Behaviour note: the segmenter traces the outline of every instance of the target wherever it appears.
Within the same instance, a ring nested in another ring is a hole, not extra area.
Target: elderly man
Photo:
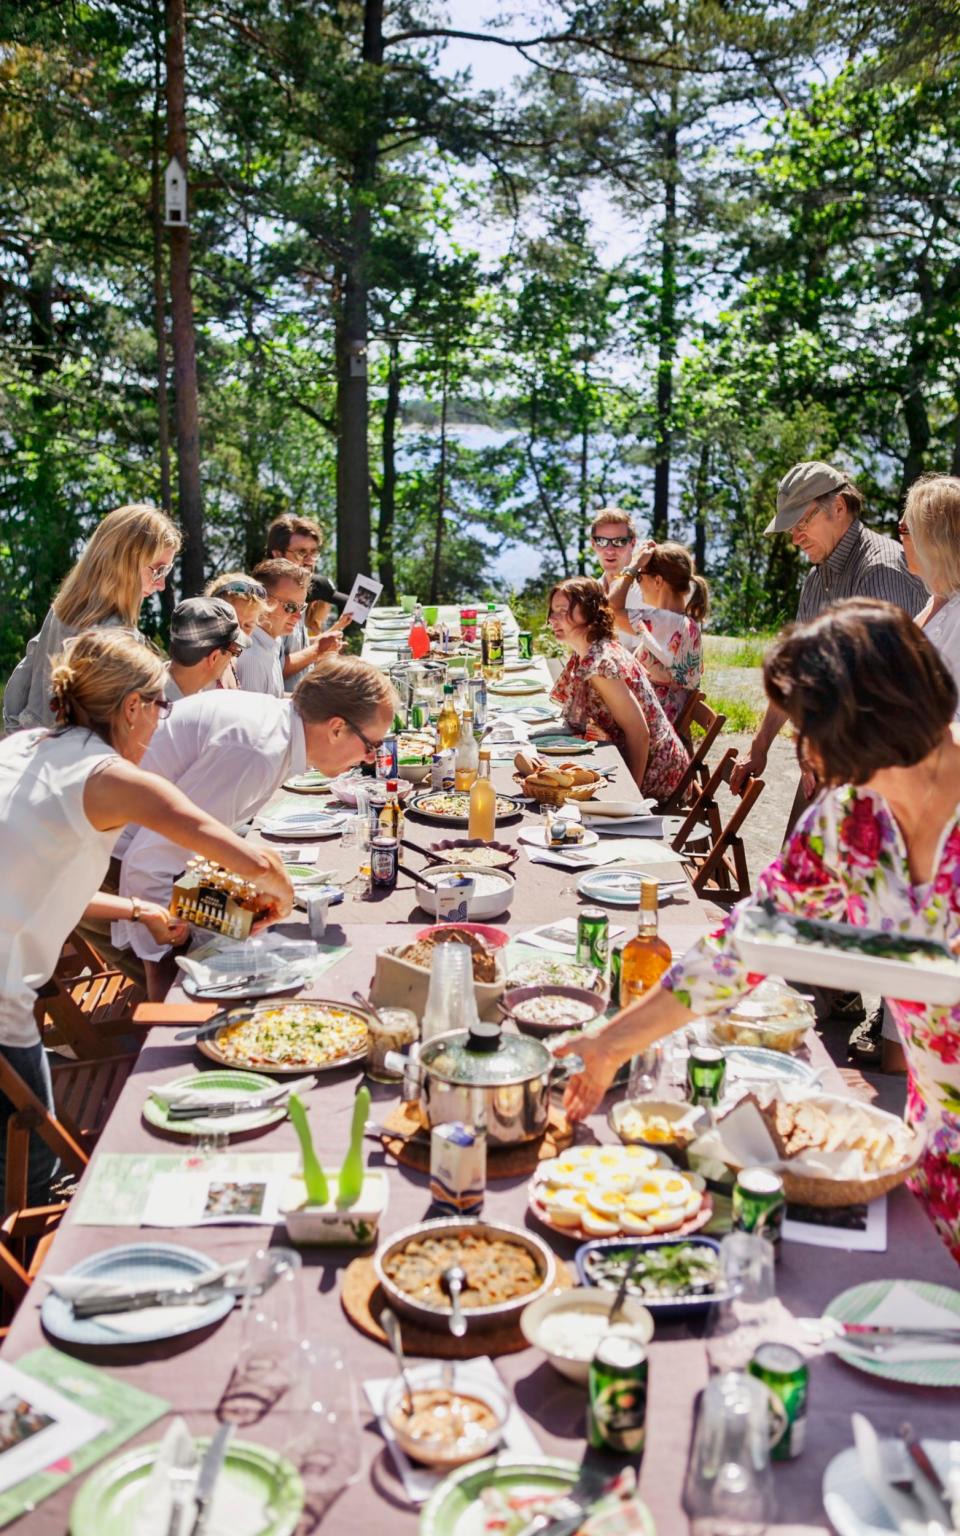
[[[183,600],[175,609],[171,618],[168,673],[165,688],[166,698],[176,700],[214,688],[233,658],[237,660],[252,642],[241,628],[234,607],[219,597],[196,597]]]
[[[275,519],[268,530],[266,541],[266,561],[282,559],[299,566],[306,574],[308,581],[312,577],[322,541],[322,529],[312,520],[301,516],[286,514]],[[309,638],[302,614],[291,629],[281,636],[281,660],[284,689],[290,693],[305,669],[315,664],[322,654],[339,651],[342,642],[342,631],[351,621],[337,621],[328,632],[313,640]]]
[[[607,594],[633,559],[638,534],[631,517],[616,506],[602,508],[596,513],[591,528],[591,547],[601,567],[601,581]],[[642,642],[642,635],[632,630],[618,630],[615,638],[626,650],[634,651]],[[642,597],[638,583],[633,582],[628,591],[626,607],[627,613],[643,609]]]
[[[767,535],[787,533],[812,566],[802,587],[797,614],[798,622],[807,622],[840,599],[858,596],[889,601],[914,616],[928,599],[926,588],[908,570],[902,545],[865,527],[861,519],[864,498],[842,470],[820,461],[806,461],[793,466],[778,484],[776,514],[764,531]],[[746,753],[738,761],[731,776],[731,790],[738,791],[752,774],[758,776],[765,770],[769,750],[788,717],[774,705],[769,703],[764,718]],[[856,994],[824,993],[820,1009],[853,1024],[864,1018],[862,1002]],[[880,1020],[876,1017],[851,1037],[851,1048],[865,1064],[878,1057]],[[817,789],[813,773],[802,773],[787,825],[787,835]]]

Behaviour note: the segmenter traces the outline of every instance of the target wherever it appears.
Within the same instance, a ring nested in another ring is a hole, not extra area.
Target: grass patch
[[[709,707],[717,713],[726,716],[725,733],[754,733],[759,727],[763,713],[747,700],[737,696],[707,693],[706,700]],[[695,734],[698,727],[694,727]]]
[[[773,636],[763,635],[736,637],[725,637],[704,635],[704,654],[707,661],[723,666],[739,668],[760,668]]]

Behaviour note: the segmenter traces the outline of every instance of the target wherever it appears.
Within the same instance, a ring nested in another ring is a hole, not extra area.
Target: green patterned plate
[[[960,1290],[922,1281],[892,1279],[858,1285],[846,1290],[832,1300],[823,1315],[842,1322],[861,1323],[870,1321],[872,1314],[896,1284],[912,1292],[917,1298],[955,1313],[960,1324]],[[935,1387],[960,1387],[960,1346],[952,1359],[884,1360],[844,1340],[832,1343],[832,1351],[846,1363],[871,1375],[910,1384]]]
[[[493,1486],[523,1498],[541,1496],[559,1499],[573,1487],[580,1473],[580,1466],[572,1461],[546,1458],[536,1461],[509,1460],[501,1456],[469,1464],[451,1473],[435,1490],[421,1513],[420,1536],[483,1536],[486,1528],[480,1494],[485,1487]],[[631,1528],[634,1536],[655,1536],[654,1525],[647,1512],[641,1526]]]
[[[279,1123],[286,1115],[285,1105],[229,1116],[205,1117],[198,1114],[195,1118],[170,1120],[166,1104],[148,1096],[143,1105],[142,1114],[148,1124],[173,1135],[189,1138],[197,1133],[213,1129],[226,1133],[261,1129]],[[276,1080],[257,1073],[229,1069],[220,1069],[197,1073],[191,1073],[170,1083],[167,1087],[200,1089],[223,1094],[224,1098],[233,1099],[248,1093],[252,1096],[276,1088]]]
[[[257,1532],[257,1536],[288,1536],[296,1529],[304,1504],[304,1487],[293,1465],[274,1452],[250,1443],[232,1441],[227,1451],[214,1502],[211,1529],[217,1525],[216,1510],[217,1501],[233,1510],[234,1524]],[[84,1484],[73,1503],[70,1516],[70,1536],[130,1536],[137,1524],[138,1507],[160,1445],[134,1447],[100,1466]],[[200,1438],[195,1442],[198,1458],[202,1458],[210,1439]]]

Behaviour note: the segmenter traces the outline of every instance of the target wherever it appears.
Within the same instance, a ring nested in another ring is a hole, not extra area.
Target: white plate
[[[577,841],[566,841],[562,843],[550,843],[547,839],[547,829],[542,826],[530,826],[522,829],[518,834],[518,840],[537,846],[548,848],[552,851],[561,853],[578,851],[583,848],[598,844],[600,839],[597,833],[584,829],[582,837]]]
[[[778,1081],[807,1086],[817,1079],[817,1071],[808,1064],[784,1053],[760,1047],[731,1046],[723,1049],[727,1067],[723,1096],[727,1097],[731,1086],[739,1088],[752,1084],[767,1083]]]
[[[506,679],[487,683],[488,693],[507,696],[518,696],[546,692],[546,683],[540,680]]]
[[[740,958],[752,972],[783,977],[787,980],[841,990],[880,994],[886,998],[950,1007],[960,1002],[960,960],[953,971],[944,967],[882,958],[858,951],[840,952],[819,944],[782,941],[766,938],[756,931],[748,931],[750,912],[744,911],[733,928],[733,938]],[[877,930],[863,929],[863,935],[872,935]]]
[[[824,1472],[822,1491],[825,1510],[839,1536],[887,1536],[896,1531],[895,1525],[863,1478],[856,1449],[852,1446],[833,1458]],[[960,1468],[960,1441],[945,1441],[925,1439],[921,1442],[943,1480],[952,1469]],[[902,1443],[881,1440],[881,1445]]]
[[[687,880],[663,881],[657,874],[655,868],[650,869],[639,865],[620,865],[606,869],[594,870],[582,875],[576,887],[579,894],[592,900],[616,907],[637,907],[640,899],[642,878],[657,879],[662,893],[686,890]],[[599,842],[598,833],[586,831],[585,836]]]
[[[260,827],[265,836],[290,840],[306,838],[339,836],[343,829],[345,815],[342,810],[329,815],[319,811],[306,810],[302,812],[289,812],[263,816]]]
[[[260,981],[239,985],[219,987],[214,991],[202,987],[189,976],[183,975],[180,979],[180,984],[187,995],[200,1001],[223,1002],[271,997],[300,989],[307,983],[303,974],[289,974],[286,979],[265,977]]]

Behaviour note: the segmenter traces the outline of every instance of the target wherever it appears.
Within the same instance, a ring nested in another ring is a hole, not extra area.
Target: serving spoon
[[[466,1334],[467,1324],[462,1311],[460,1299],[462,1289],[467,1277],[462,1266],[454,1264],[442,1271],[441,1282],[451,1301],[451,1314],[449,1322],[449,1330],[452,1336],[460,1339]]]
[[[402,1337],[400,1323],[392,1309],[385,1307],[380,1315],[380,1321],[393,1351],[406,1394],[410,1414],[413,1414],[413,1390],[407,1372],[407,1367],[402,1345]]]

